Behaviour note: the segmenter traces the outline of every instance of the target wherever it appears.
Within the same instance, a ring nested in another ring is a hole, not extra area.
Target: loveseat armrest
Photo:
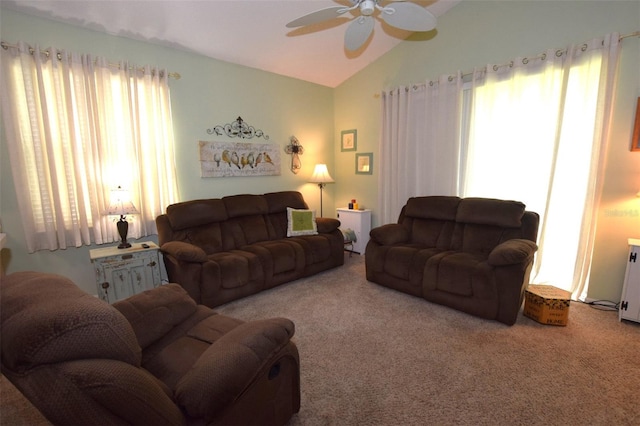
[[[532,258],[538,247],[534,242],[526,239],[512,239],[504,242],[495,247],[488,256],[488,263],[493,266],[502,266],[516,264],[526,262],[531,258]]]
[[[382,245],[392,245],[409,242],[410,237],[409,230],[400,224],[386,224],[370,230],[370,238]]]
[[[171,241],[163,244],[160,248],[162,252],[168,254],[181,261],[198,263],[202,263],[208,260],[206,253],[199,247],[192,244],[180,241]]]
[[[266,367],[275,361],[277,356],[289,342],[294,333],[294,323],[286,318],[273,318],[264,320],[247,322],[236,327],[216,341],[203,353],[193,367],[177,384],[175,394],[178,402],[186,411],[189,416],[211,420],[240,396]]]
[[[340,221],[334,218],[317,217],[316,219],[317,229],[318,233],[331,233],[339,228],[340,225]]]

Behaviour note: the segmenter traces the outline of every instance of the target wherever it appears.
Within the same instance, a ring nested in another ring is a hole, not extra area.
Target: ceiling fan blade
[[[409,2],[397,2],[382,8],[380,16],[387,24],[402,29],[410,31],[430,31],[436,27],[437,21],[434,15],[430,12],[417,4]]]
[[[350,51],[358,50],[369,38],[373,32],[375,21],[372,16],[360,16],[353,21],[347,28],[345,35],[345,48]]]
[[[336,18],[340,15],[346,12],[348,9],[343,6],[336,6],[323,9],[313,12],[298,18],[286,24],[286,27],[291,28],[309,25]]]

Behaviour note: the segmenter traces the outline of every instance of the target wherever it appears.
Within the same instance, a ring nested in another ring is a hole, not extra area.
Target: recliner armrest
[[[181,378],[176,387],[175,393],[177,401],[191,417],[211,419],[240,396],[256,377],[260,371],[274,361],[274,357],[287,345],[294,333],[294,323],[284,318],[273,318],[271,319],[248,322],[238,326],[213,343],[201,356],[190,371]]]
[[[492,250],[488,257],[488,263],[493,266],[501,266],[521,263],[527,260],[533,256],[538,247],[533,241],[522,239],[511,239],[500,244]]]
[[[400,224],[385,224],[370,231],[370,238],[382,245],[391,245],[408,242],[410,237],[409,230]]]
[[[330,233],[338,229],[340,225],[340,221],[334,218],[316,217],[317,231],[320,233]]]
[[[181,261],[189,262],[202,263],[208,260],[206,253],[199,247],[195,246],[195,245],[180,241],[171,241],[163,244],[161,247],[161,251],[170,255]]]

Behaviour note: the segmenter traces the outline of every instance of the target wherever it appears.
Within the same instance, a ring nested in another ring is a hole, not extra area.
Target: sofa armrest
[[[408,229],[399,224],[385,224],[370,231],[370,238],[382,245],[393,245],[401,243],[405,243],[409,241],[410,235]]]
[[[188,415],[197,418],[212,419],[241,395],[264,368],[274,361],[276,356],[289,342],[294,333],[294,323],[284,318],[273,318],[268,320],[253,321],[239,325],[213,343],[201,356],[191,369],[177,384],[175,394],[178,402],[186,411]]]
[[[521,263],[532,257],[538,247],[534,242],[524,239],[511,239],[500,244],[492,250],[488,257],[488,263],[493,266],[501,266]]]
[[[339,228],[340,224],[339,220],[333,218],[317,217],[316,219],[317,229],[318,233],[331,233]]]
[[[199,247],[195,246],[195,245],[180,241],[171,241],[163,244],[160,249],[164,253],[166,253],[181,261],[189,262],[202,263],[208,260],[206,253]]]

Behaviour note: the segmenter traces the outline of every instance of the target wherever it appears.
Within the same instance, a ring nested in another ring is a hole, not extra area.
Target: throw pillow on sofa
[[[316,215],[315,211],[302,209],[296,209],[287,207],[287,216],[288,220],[287,237],[306,235],[314,235],[318,234],[316,220]]]

